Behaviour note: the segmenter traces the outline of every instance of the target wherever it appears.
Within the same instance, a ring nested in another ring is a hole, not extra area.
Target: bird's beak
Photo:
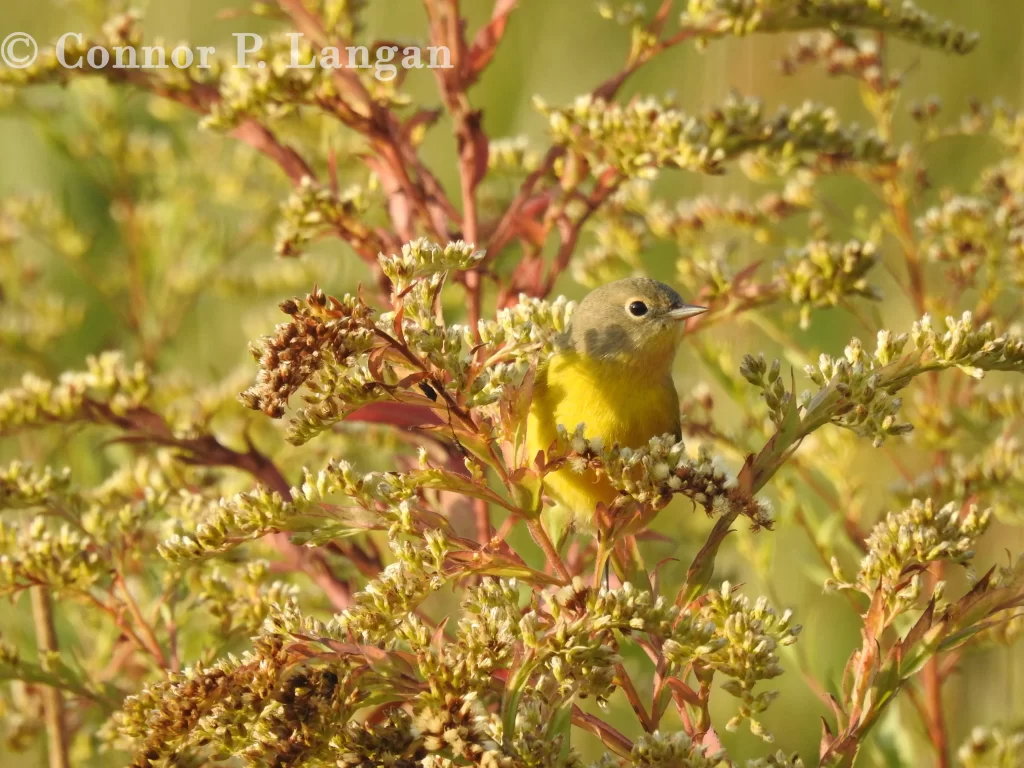
[[[709,308],[693,305],[684,305],[678,308],[667,311],[666,316],[675,320],[683,320],[706,312]]]

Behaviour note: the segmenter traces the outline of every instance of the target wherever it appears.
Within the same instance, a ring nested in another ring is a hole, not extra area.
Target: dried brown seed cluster
[[[277,325],[274,335],[265,337],[250,350],[260,367],[255,384],[240,395],[240,399],[247,407],[264,412],[274,418],[283,416],[289,398],[328,361],[343,365],[354,355],[366,350],[373,341],[372,310],[359,299],[348,295],[339,300],[317,288],[304,299],[288,299],[280,305],[281,310],[291,317],[291,321]]]

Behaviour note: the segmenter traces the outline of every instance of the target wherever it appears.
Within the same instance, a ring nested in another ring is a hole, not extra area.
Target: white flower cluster
[[[576,307],[576,303],[560,296],[551,301],[533,298],[522,293],[514,306],[497,311],[496,320],[481,320],[478,327],[481,343],[500,348],[501,358],[546,355],[556,349],[568,327],[571,316]]]
[[[148,371],[141,362],[129,367],[120,352],[105,352],[97,356],[87,358],[85,372],[64,372],[56,382],[27,373],[22,379],[20,387],[0,391],[0,433],[55,422],[65,423],[100,417],[90,407],[100,405],[114,415],[122,415],[131,409],[140,405],[149,397],[151,391]]]
[[[776,162],[786,171],[795,170],[816,154],[836,154],[858,161],[875,162],[888,158],[888,148],[874,135],[861,136],[855,130],[842,128],[835,110],[808,102],[794,110],[783,108],[769,115],[760,100],[729,98],[720,106],[700,116],[687,115],[666,102],[649,97],[621,105],[587,95],[578,97],[571,106],[563,109],[550,108],[542,100],[535,100],[535,107],[547,116],[554,141],[582,153],[598,173],[611,169],[626,179],[655,179],[659,168],[671,167],[708,173],[721,173],[726,160],[750,153]]]
[[[915,500],[905,509],[896,513],[890,513],[875,526],[867,540],[868,552],[861,562],[855,588],[870,596],[878,586],[890,588],[900,584],[911,568],[942,560],[963,564],[974,556],[973,548],[977,539],[987,528],[992,517],[989,510],[979,511],[974,505],[961,515],[962,504],[952,502],[937,509],[931,499]],[[839,584],[842,587],[855,586]]]
[[[699,447],[697,458],[691,458],[687,453],[685,444],[668,434],[651,438],[646,446],[636,449],[614,445],[607,448],[600,439],[587,439],[584,433],[585,425],[580,424],[571,434],[563,425],[559,425],[558,444],[549,460],[563,457],[575,472],[599,469],[623,495],[624,499],[648,505],[663,506],[674,493],[684,495],[703,507],[709,514],[722,515],[734,510],[750,518],[757,527],[771,525],[771,508],[768,502],[749,498],[737,485],[736,480],[704,446]]]
[[[934,328],[932,318],[926,314],[912,326],[911,337],[914,344],[918,349],[934,358],[934,366],[938,368],[955,367],[976,378],[981,378],[987,370],[1024,370],[1024,340],[1017,334],[1005,333],[997,337],[993,323],[985,323],[975,330],[972,312],[964,312],[959,319],[950,316],[945,319],[946,331],[942,334]]]
[[[424,237],[403,245],[401,254],[387,256],[380,254],[379,261],[382,271],[391,281],[396,294],[400,294],[408,288],[415,279],[452,270],[463,270],[472,267],[483,258],[484,252],[474,250],[473,245],[460,241],[452,242],[443,247],[431,242]]]

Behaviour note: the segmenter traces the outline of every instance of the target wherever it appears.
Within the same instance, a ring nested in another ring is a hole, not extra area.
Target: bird
[[[572,314],[559,350],[537,367],[527,422],[526,445],[531,460],[542,451],[546,453],[556,440],[559,424],[571,431],[584,423],[584,436],[591,441],[600,440],[605,447],[644,447],[652,437],[670,434],[681,437],[679,401],[671,373],[675,355],[684,333],[686,319],[708,311],[705,307],[688,304],[672,287],[651,278],[626,278],[598,287],[586,295]],[[545,513],[556,542],[573,528],[580,532],[593,531],[597,504],[609,506],[618,494],[607,478],[592,470],[579,474],[566,466],[543,477],[543,494],[555,505]]]

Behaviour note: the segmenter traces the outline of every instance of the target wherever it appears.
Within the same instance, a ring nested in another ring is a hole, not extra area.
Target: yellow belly
[[[679,435],[679,408],[677,394],[668,374],[646,379],[643,374],[609,363],[600,363],[584,359],[573,351],[558,354],[538,371],[527,426],[529,455],[534,457],[539,450],[547,451],[556,438],[559,423],[571,431],[580,423],[585,424],[585,434],[588,439],[600,438],[606,446],[642,447],[652,437],[668,433]],[[592,472],[577,474],[566,468],[545,477],[545,493],[562,506],[578,521],[591,521],[598,502],[610,504],[617,494],[609,482]]]

